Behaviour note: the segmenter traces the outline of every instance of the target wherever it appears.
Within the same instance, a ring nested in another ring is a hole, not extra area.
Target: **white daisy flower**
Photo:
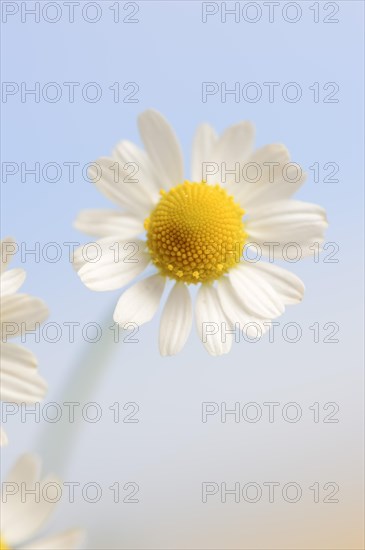
[[[40,472],[41,464],[39,458],[30,454],[22,455],[13,467],[2,487],[0,530],[0,550],[71,550],[80,548],[84,538],[83,532],[78,529],[70,530],[57,535],[28,542],[44,525],[57,503],[58,489],[61,485],[60,481],[52,476],[40,480]],[[31,495],[31,491],[36,492]]]
[[[174,283],[163,310],[160,326],[159,344],[161,355],[174,355],[183,348],[191,329],[193,308],[188,285],[199,285],[195,308],[198,332],[208,352],[213,355],[228,353],[234,336],[223,337],[220,330],[204,338],[204,325],[208,323],[233,325],[238,322],[243,330],[255,323],[259,325],[282,314],[286,305],[301,301],[304,290],[303,282],[290,272],[269,262],[253,263],[244,259],[243,250],[254,243],[264,255],[273,254],[275,259],[284,259],[288,243],[297,243],[303,256],[309,255],[312,244],[323,242],[324,231],[327,226],[325,211],[319,206],[291,199],[306,177],[291,164],[287,148],[278,144],[270,145],[253,152],[254,130],[250,123],[242,122],[229,127],[219,138],[211,126],[204,124],[198,128],[193,144],[191,181],[185,181],[181,149],[173,130],[161,114],[150,109],[139,117],[139,128],[145,151],[128,141],[120,141],[110,158],[102,157],[90,170],[90,177],[102,193],[121,207],[123,211],[103,210],[85,210],[80,212],[75,223],[76,228],[92,236],[102,237],[97,242],[102,253],[98,261],[86,261],[82,246],[75,253],[75,266],[82,281],[89,288],[96,291],[114,290],[128,284],[151,264],[156,272],[141,280],[124,292],[118,301],[113,319],[122,326],[129,322],[140,325],[152,319],[157,310],[167,279]],[[238,162],[243,166],[257,167],[262,172],[257,182],[242,175],[237,183],[233,173],[222,178],[223,170],[233,170]],[[202,168],[207,161],[222,169],[219,174],[204,175]],[[126,259],[132,243],[139,249],[132,262]],[[137,180],[131,177],[131,166],[138,166]],[[118,261],[116,243],[125,256]]]
[[[48,309],[43,301],[27,294],[17,293],[26,278],[26,272],[22,269],[15,269],[5,270],[11,256],[9,250],[15,250],[15,242],[11,237],[1,241],[0,266],[1,271],[0,278],[0,294],[1,302],[0,315],[1,319],[0,332],[1,337],[0,386],[0,399],[5,402],[28,403],[34,403],[41,400],[44,396],[47,388],[46,383],[37,371],[37,360],[33,353],[21,346],[7,342],[8,338],[20,336],[28,331],[34,330],[38,324],[44,321],[48,315]],[[7,436],[1,427],[1,445],[7,444]]]

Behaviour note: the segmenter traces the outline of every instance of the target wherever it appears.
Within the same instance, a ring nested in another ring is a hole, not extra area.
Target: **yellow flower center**
[[[191,284],[211,282],[217,279],[239,262],[246,239],[242,218],[244,211],[222,187],[209,185],[204,182],[199,183],[186,181],[167,192],[160,190],[161,198],[149,217],[144,221],[147,232],[147,243],[152,260],[162,275]]]
[[[0,534],[0,550],[10,550],[9,546],[6,544],[4,539]]]

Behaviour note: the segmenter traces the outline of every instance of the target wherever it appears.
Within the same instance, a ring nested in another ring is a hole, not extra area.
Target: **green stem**
[[[109,328],[112,324],[112,316],[110,310],[102,326],[102,335],[100,340],[94,343],[88,343],[86,349],[72,372],[71,376],[60,393],[60,397],[56,401],[61,407],[62,415],[59,421],[55,423],[48,423],[38,441],[37,450],[41,456],[45,471],[52,471],[62,476],[67,469],[83,421],[80,410],[85,403],[92,401],[92,397],[111,358],[118,345],[115,340],[115,332]],[[80,403],[80,407],[75,407],[74,422],[70,423],[69,412],[70,408],[62,406],[66,403]]]

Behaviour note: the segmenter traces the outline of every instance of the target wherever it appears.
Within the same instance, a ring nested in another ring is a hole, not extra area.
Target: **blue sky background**
[[[158,318],[138,332],[139,344],[117,344],[107,364],[95,359],[103,372],[89,401],[98,401],[106,412],[113,401],[140,403],[140,424],[112,424],[107,412],[99,424],[83,424],[67,454],[60,440],[60,456],[69,455],[71,460],[62,475],[69,480],[97,480],[106,487],[116,480],[140,482],[142,496],[139,506],[113,505],[109,496],[92,506],[79,500],[72,506],[63,503],[52,524],[59,529],[73,523],[85,525],[89,532],[89,548],[229,548],[350,548],[361,548],[361,397],[363,169],[363,2],[337,2],[339,23],[323,24],[324,2],[319,2],[321,23],[313,23],[312,2],[299,2],[303,15],[297,23],[290,24],[281,17],[282,1],[272,24],[265,9],[258,23],[234,22],[232,17],[222,24],[219,13],[201,22],[202,2],[139,2],[138,24],[113,23],[110,2],[101,2],[102,19],[93,25],[82,20],[77,9],[74,24],[67,23],[65,7],[59,23],[22,23],[18,13],[2,25],[2,81],[29,84],[54,82],[99,82],[104,95],[98,103],[85,103],[77,90],[75,102],[70,105],[65,94],[58,103],[20,101],[19,93],[2,104],[2,160],[15,163],[79,162],[81,166],[109,153],[120,138],[140,143],[136,121],[138,114],[150,106],[161,111],[171,122],[182,143],[187,177],[190,173],[191,141],[197,124],[208,120],[218,131],[245,118],[256,124],[257,146],[282,141],[310,176],[297,197],[326,207],[330,226],[325,239],[339,245],[338,263],[316,263],[311,259],[288,266],[306,282],[305,302],[288,310],[279,322],[295,321],[303,327],[303,339],[292,345],[280,338],[272,344],[265,340],[258,344],[237,343],[229,355],[214,360],[203,350],[194,331],[180,356],[166,359],[158,356]],[[71,225],[80,209],[113,207],[75,168],[76,182],[67,181],[67,171],[57,183],[22,181],[18,174],[2,182],[2,237],[9,234],[32,247],[35,242],[87,242]],[[63,247],[63,260],[54,264],[29,258],[25,265],[28,275],[24,290],[45,299],[51,310],[51,321],[101,322],[111,314],[120,292],[94,293],[85,288],[73,271]],[[200,481],[207,480],[297,480],[305,486],[316,480],[337,481],[341,486],[341,502],[331,509],[302,502],[292,508],[262,504],[255,508],[212,505],[204,508],[200,501]],[[299,424],[201,424],[200,413],[201,401],[233,402],[296,401],[304,404],[335,402],[340,403],[340,424],[314,424],[307,419]],[[58,343],[26,341],[39,357],[39,369],[49,384],[49,401],[62,400],[62,387],[75,376],[79,363],[95,355],[93,345],[84,343],[80,337],[71,345],[65,332]],[[297,82],[304,92],[300,102],[267,101],[267,89],[258,103],[219,101],[218,95],[201,102],[201,85],[205,80],[219,83],[276,82]],[[16,417],[7,423],[11,444],[3,454],[6,469],[21,451],[42,448],[49,468],[58,467],[54,452],[47,453],[39,441],[47,426],[30,421],[26,426]],[[340,325],[339,344],[314,344],[309,325],[331,321]],[[114,103],[109,88],[116,81],[139,83],[138,103]],[[309,166],[333,161],[339,165],[338,183],[315,183]],[[337,82],[339,103],[313,102],[312,83]],[[13,265],[22,264],[18,254]]]

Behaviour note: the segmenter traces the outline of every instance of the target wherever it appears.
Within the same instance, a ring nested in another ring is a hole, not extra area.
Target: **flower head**
[[[100,257],[93,261],[88,261],[81,246],[75,253],[75,266],[81,279],[88,288],[99,291],[113,290],[127,285],[150,265],[155,272],[137,282],[121,295],[114,313],[114,320],[122,326],[132,322],[139,325],[151,320],[157,310],[167,281],[173,284],[162,313],[160,328],[160,350],[163,355],[177,354],[184,346],[191,329],[193,311],[189,285],[199,285],[195,308],[198,333],[210,354],[217,355],[228,352],[232,343],[232,333],[222,338],[220,330],[212,331],[207,337],[206,324],[234,326],[238,322],[243,330],[249,332],[255,324],[264,333],[270,321],[283,313],[286,305],[301,301],[305,287],[295,274],[273,264],[272,260],[285,259],[289,244],[298,245],[302,256],[310,255],[313,243],[322,243],[327,222],[324,210],[316,205],[295,200],[291,197],[304,182],[305,176],[299,166],[291,162],[287,149],[281,144],[270,145],[253,152],[254,132],[251,123],[243,122],[230,127],[219,138],[209,125],[203,124],[198,129],[193,143],[191,180],[185,180],[180,145],[170,125],[158,112],[150,110],[140,116],[139,125],[145,151],[125,140],[116,146],[111,158],[101,157],[92,167],[89,175],[101,192],[121,207],[123,211],[83,210],[77,218],[74,226],[90,235],[101,237],[96,243],[100,250]],[[253,262],[244,257],[244,250],[254,246],[264,256],[270,256],[270,262]],[[125,258],[130,247],[134,248],[129,256],[130,262]],[[137,175],[139,179],[131,178],[131,167]]]

